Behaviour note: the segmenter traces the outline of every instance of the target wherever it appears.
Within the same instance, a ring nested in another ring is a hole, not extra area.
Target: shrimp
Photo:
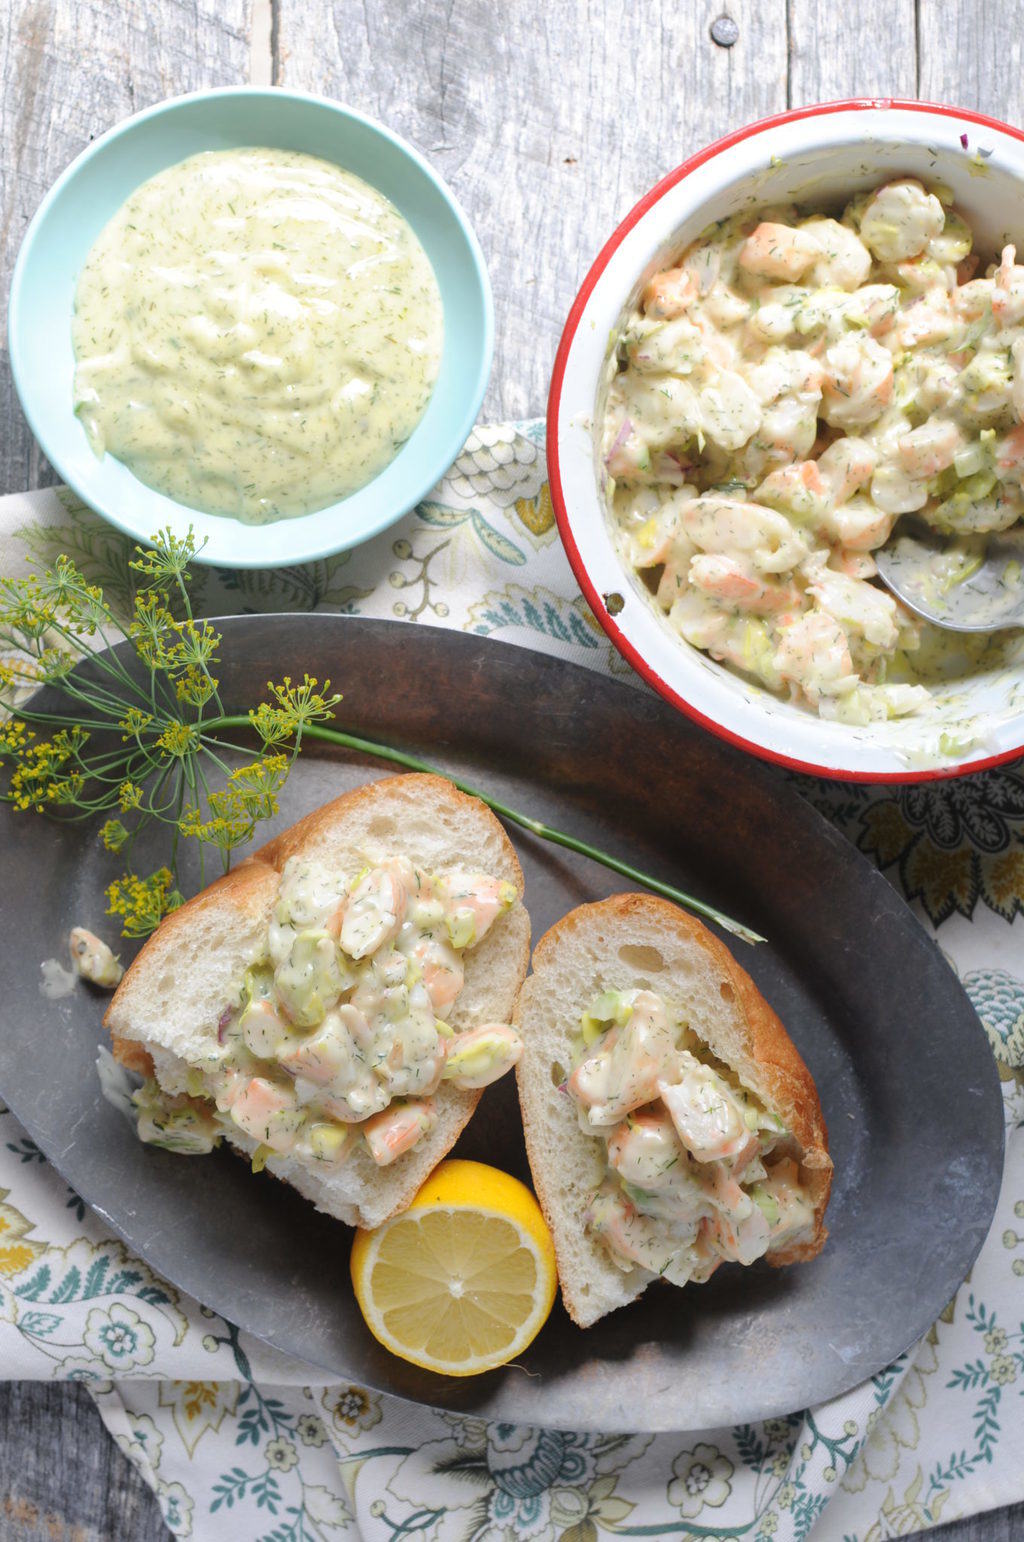
[[[878,571],[877,564],[869,553],[836,546],[832,551],[829,558],[829,566],[848,577],[859,579],[868,579],[876,576]]]
[[[255,998],[249,1002],[242,1013],[238,1024],[247,1047],[254,1056],[260,1059],[273,1059],[281,1045],[291,1041],[289,1024],[276,1010],[271,1000],[267,998]]]
[[[739,374],[726,368],[716,373],[713,384],[708,384],[699,392],[698,403],[702,430],[710,441],[724,450],[732,451],[740,449],[758,430],[762,421],[762,409],[755,394]]]
[[[428,936],[418,940],[411,950],[409,955],[418,965],[421,971],[423,983],[435,1012],[443,1018],[458,996],[464,984],[464,971],[455,949],[443,938]]]
[[[670,1182],[671,1174],[686,1163],[686,1152],[666,1111],[656,1107],[635,1111],[626,1121],[616,1127],[608,1138],[607,1147],[609,1165],[628,1182],[643,1189],[656,1190]]]
[[[945,224],[945,212],[939,200],[932,194],[927,193],[920,183],[908,179],[883,186],[874,193],[861,213],[859,228],[860,239],[881,262],[894,263],[916,256],[923,251],[929,241],[941,233]]]
[[[952,299],[954,307],[963,320],[970,321],[980,320],[992,310],[995,290],[995,284],[991,278],[970,279],[961,285],[954,291]]]
[[[813,234],[781,224],[762,221],[745,241],[739,253],[739,265],[747,273],[772,279],[790,281],[800,278],[813,263],[823,255],[822,246]]]
[[[600,1050],[583,1060],[570,1077],[568,1083],[569,1091],[587,1111],[587,1120],[590,1126],[617,1124],[629,1111],[655,1099],[660,1079],[676,1066],[678,1054],[674,1034],[663,1003],[654,992],[641,990],[636,995],[630,1016],[623,1027],[611,1030],[605,1037]]]
[[[710,597],[721,600],[738,610],[758,614],[767,614],[789,609],[799,603],[799,592],[793,584],[773,583],[751,572],[735,559],[724,555],[698,554],[691,559],[689,570],[689,581]]]
[[[636,1266],[676,1284],[684,1285],[692,1278],[698,1263],[703,1264],[695,1249],[699,1223],[691,1224],[682,1235],[658,1218],[640,1212],[626,1194],[607,1182],[593,1197],[584,1216],[584,1223],[589,1233],[602,1241],[619,1267],[626,1271]]]
[[[1011,396],[1014,413],[1018,420],[1024,421],[1024,338],[1018,336],[1011,346],[1011,356],[1013,363],[1013,382]]]
[[[658,1081],[657,1092],[664,1102],[681,1142],[698,1162],[711,1162],[737,1155],[748,1143],[750,1135],[742,1106],[730,1087],[711,1068],[704,1065],[686,1050],[681,1055],[682,1074],[676,1082]]]
[[[826,495],[832,504],[843,504],[862,486],[869,481],[876,463],[876,452],[865,440],[852,436],[844,436],[826,448],[818,458],[817,467]]]
[[[891,462],[884,462],[875,470],[870,487],[870,498],[877,508],[892,516],[922,509],[928,501],[929,495],[927,481],[907,471],[902,465]]]
[[[253,1077],[233,1099],[229,1110],[232,1121],[247,1135],[281,1154],[286,1154],[293,1149],[305,1116],[298,1106],[294,1090],[263,1077]]]
[[[960,332],[960,325],[950,306],[948,296],[940,292],[932,292],[927,299],[921,298],[903,310],[895,322],[892,335],[902,348],[906,349],[943,343],[950,339],[954,332]]]
[[[899,460],[908,475],[915,478],[931,478],[952,465],[957,451],[963,444],[963,434],[953,421],[942,419],[932,419],[901,437],[898,447]]]
[[[108,945],[85,928],[75,927],[70,931],[69,942],[72,964],[79,976],[104,989],[115,989],[125,972],[123,967]]]
[[[1008,245],[1002,250],[1000,263],[995,275],[995,281],[991,296],[992,315],[1003,326],[1016,326],[1024,319],[1024,266],[1017,265],[1015,261],[1016,252],[1014,245]]]
[[[845,291],[854,291],[864,284],[871,269],[871,255],[855,232],[831,218],[812,218],[803,221],[799,228],[818,242],[821,254],[815,259],[810,275],[810,282],[819,287],[834,285]]]
[[[411,1149],[437,1125],[438,1115],[434,1101],[430,1098],[396,1104],[367,1120],[363,1126],[363,1133],[371,1155],[378,1166],[386,1166]]]
[[[898,643],[899,631],[896,601],[890,594],[873,585],[849,578],[827,567],[816,557],[813,571],[807,574],[813,579],[807,591],[818,603],[846,632],[860,636],[875,647],[894,648]]]
[[[791,571],[807,555],[808,540],[781,514],[755,502],[748,503],[714,494],[704,494],[683,507],[680,516],[684,530],[698,548],[713,553],[724,551],[744,554],[758,573],[781,573]]]
[[[354,1062],[362,1062],[361,1046],[368,1047],[372,1041],[371,1027],[364,1015],[351,1005],[345,1005],[327,1014],[313,1034],[298,1040],[290,1040],[276,1051],[278,1063],[292,1075],[322,1085],[330,1085],[337,1082],[345,1073],[351,1073]]]
[[[995,449],[995,462],[1001,477],[1005,480],[1013,479],[1019,483],[1024,481],[1024,424],[1014,429],[998,442]]]
[[[397,858],[383,866],[373,868],[358,881],[349,896],[340,930],[340,946],[345,953],[357,960],[374,953],[397,934],[404,918],[413,879],[413,868],[406,859]]]
[[[669,614],[669,620],[683,638],[694,646],[708,651],[713,658],[732,664],[745,672],[761,679],[774,690],[782,683],[772,659],[772,645],[766,623],[750,613],[732,613],[722,610],[721,606],[696,588],[690,588],[673,602]]]
[[[800,688],[814,706],[820,697],[843,693],[856,685],[859,679],[854,670],[846,634],[833,617],[820,610],[814,610],[780,626],[773,661],[781,678]]]
[[[485,1087],[501,1077],[519,1061],[524,1047],[519,1035],[507,1024],[486,1024],[458,1035],[448,1043],[447,1058],[442,1078],[465,1090]]]
[[[515,885],[483,874],[454,870],[443,875],[435,884],[435,891],[445,908],[448,930],[454,946],[459,948],[473,946],[483,938],[499,915],[511,908],[517,898]]]
[[[846,338],[826,349],[822,399],[822,415],[828,423],[841,428],[858,427],[874,422],[892,401],[894,380],[892,354],[870,336]]]
[[[646,314],[666,319],[672,319],[679,316],[689,308],[698,293],[698,283],[693,273],[680,267],[655,274],[644,286],[642,301]]]
[[[798,519],[814,520],[820,517],[828,498],[828,489],[822,477],[818,464],[813,460],[804,460],[773,471],[755,491],[754,496],[757,502],[792,513]]]
[[[707,1229],[711,1239],[724,1258],[746,1265],[752,1264],[767,1251],[771,1238],[771,1228],[761,1209],[747,1198],[748,1212],[741,1217],[717,1211],[707,1222]]]

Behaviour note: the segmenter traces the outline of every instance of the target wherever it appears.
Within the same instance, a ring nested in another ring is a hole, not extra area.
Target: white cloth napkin
[[[388,1542],[411,1535],[462,1542],[528,1539],[591,1542],[610,1537],[833,1539],[873,1542],[1024,1498],[1024,920],[1024,777],[1019,766],[960,781],[882,790],[800,781],[800,789],[886,870],[942,944],[986,1024],[1003,1083],[1008,1137],[1005,1183],[993,1228],[969,1279],[915,1351],[830,1405],[758,1424],[701,1433],[622,1437],[523,1429],[426,1410],[353,1386],[319,1385],[317,1373],[262,1346],[153,1275],[68,1189],[7,1112],[0,1115],[0,1367],[5,1377],[85,1380],[111,1433],[153,1487],[172,1533],[211,1542],[346,1537]],[[327,610],[450,626],[541,649],[632,679],[582,601],[557,539],[544,473],[542,425],[528,423],[477,428],[446,481],[403,523],[355,552],[297,569],[257,572],[200,570],[193,596],[199,611]],[[128,542],[60,489],[0,499],[0,575],[66,551],[115,601],[129,598]]]

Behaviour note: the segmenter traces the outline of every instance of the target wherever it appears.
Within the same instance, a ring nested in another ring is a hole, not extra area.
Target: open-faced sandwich
[[[634,1300],[658,1277],[677,1285],[706,1281],[722,1262],[785,1264],[814,1258],[825,1242],[824,1216],[833,1175],[825,1126],[813,1079],[779,1020],[727,949],[700,923],[663,899],[626,893],[570,912],[541,938],[519,1000],[516,1025],[526,1045],[516,1071],[533,1181],[554,1240],[563,1299],[570,1315],[581,1328]]]
[[[166,919],[129,968],[105,1015],[118,1060],[149,1078],[136,1097],[141,1138],[182,1151],[207,1151],[222,1137],[329,1213],[348,1223],[374,1227],[408,1205],[424,1179],[453,1145],[487,1084],[514,1064],[522,1045],[508,1023],[529,961],[529,918],[522,903],[523,877],[512,846],[491,811],[438,776],[408,775],[377,781],[340,797],[292,826]]]

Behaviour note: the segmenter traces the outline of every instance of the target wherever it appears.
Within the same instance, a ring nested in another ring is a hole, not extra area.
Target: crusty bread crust
[[[145,1075],[175,1073],[187,1058],[187,1047],[198,1034],[208,1034],[237,989],[238,961],[254,954],[265,934],[282,869],[293,854],[329,857],[339,849],[404,854],[428,867],[435,851],[449,854],[446,865],[475,866],[513,884],[520,901],[463,959],[467,979],[450,1018],[456,1029],[484,1021],[509,1021],[529,958],[529,918],[522,904],[523,875],[513,847],[497,819],[480,801],[459,791],[443,777],[414,774],[384,777],[345,794],[314,811],[263,846],[164,920],[127,970],[105,1014],[115,1057],[130,1069]],[[452,1147],[483,1095],[443,1083],[437,1094],[438,1124],[414,1149],[386,1168],[377,1168],[368,1155],[358,1150],[329,1183],[293,1158],[271,1157],[267,1170],[291,1183],[321,1208],[349,1224],[376,1226],[405,1208],[429,1173]],[[174,1017],[178,999],[169,982],[184,970],[193,975],[210,964],[220,968],[201,1001],[186,1003],[179,1022],[165,1026],[160,1009]],[[227,1139],[245,1155],[257,1144],[233,1129]]]
[[[768,1263],[779,1266],[816,1257],[828,1236],[823,1222],[833,1177],[826,1128],[813,1079],[779,1019],[730,952],[701,922],[662,898],[630,892],[574,909],[542,937],[534,950],[533,971],[521,990],[515,1020],[526,1047],[516,1073],[528,1154],[537,1194],[553,1234],[564,1302],[573,1320],[583,1327],[641,1294],[653,1277],[641,1269],[620,1271],[600,1245],[587,1237],[579,1217],[580,1194],[604,1165],[598,1144],[578,1128],[574,1103],[554,1088],[553,1064],[570,1065],[570,1045],[581,1013],[599,989],[627,988],[641,981],[694,1009],[690,1024],[717,1057],[731,1066],[771,1111],[783,1120],[800,1148],[800,1173],[815,1209],[814,1235],[798,1246],[768,1256]]]

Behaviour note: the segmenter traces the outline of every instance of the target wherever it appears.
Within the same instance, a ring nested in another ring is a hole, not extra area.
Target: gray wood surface
[[[0,107],[0,276],[4,305],[13,261],[28,220],[53,178],[91,138],[129,113],[169,94],[248,79],[325,92],[383,119],[417,145],[448,179],[476,225],[491,267],[499,341],[485,412],[494,418],[542,412],[558,334],[578,283],[609,232],[641,193],[689,152],[732,127],[788,106],[842,96],[899,94],[957,103],[1020,122],[1024,117],[1024,6],[991,0],[579,0],[259,0],[2,0],[0,18],[4,89]],[[0,1538],[23,1542],[41,1538],[146,1542],[166,1535],[152,1495],[108,1439],[86,1394],[78,1386],[0,1385]],[[0,350],[0,492],[42,485],[51,479],[13,398],[5,350]],[[930,1532],[944,1542],[1005,1542],[1024,1536],[1024,1505]],[[738,23],[738,39],[731,49],[713,43],[709,25],[725,13]]]
[[[4,80],[0,99],[0,298],[5,316],[11,271],[29,219],[58,174],[95,136],[127,116],[167,96],[208,86],[244,81],[249,65],[249,0],[218,0],[210,9],[197,0],[92,0],[2,0],[0,7],[0,54]],[[5,322],[0,377],[0,492],[45,485],[53,481],[18,407],[7,366]]]

